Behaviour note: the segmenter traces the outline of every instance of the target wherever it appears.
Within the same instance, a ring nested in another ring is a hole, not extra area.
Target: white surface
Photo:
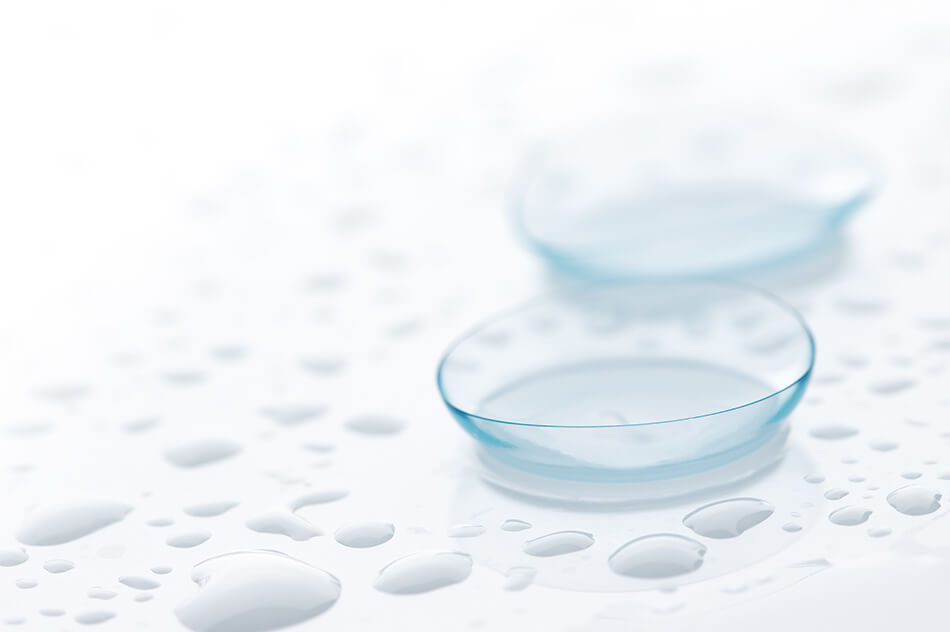
[[[943,508],[924,517],[899,514],[884,499],[916,470],[919,485],[949,491],[939,472],[949,469],[946,356],[950,346],[948,174],[950,24],[934,3],[864,5],[730,3],[566,5],[343,3],[334,9],[303,4],[166,6],[21,3],[0,8],[0,284],[0,424],[4,510],[0,515],[0,548],[13,545],[31,506],[92,497],[135,506],[124,520],[67,544],[28,547],[29,561],[0,571],[0,618],[24,617],[28,629],[68,629],[81,612],[103,609],[117,613],[99,629],[177,629],[173,609],[200,589],[189,578],[191,566],[218,553],[259,548],[278,549],[339,577],[343,596],[304,629],[434,629],[809,629],[943,629],[950,545]],[[502,209],[505,179],[531,141],[610,111],[685,101],[766,108],[855,137],[870,150],[887,178],[878,198],[855,218],[839,246],[797,267],[755,279],[802,307],[819,340],[816,380],[794,418],[788,458],[746,487],[655,507],[593,512],[529,504],[485,488],[473,474],[470,445],[440,404],[432,375],[441,350],[459,331],[549,283],[540,265],[514,241]],[[775,504],[775,515],[734,540],[711,541],[702,574],[677,590],[626,592],[606,566],[606,557],[627,539],[660,531],[688,534],[681,516],[707,502],[746,494]],[[381,567],[417,550],[457,550],[471,553],[475,567],[466,581],[425,595],[389,595],[372,588]],[[249,530],[244,521],[288,504],[306,491],[348,489],[345,499],[298,510],[327,534],[305,542]],[[521,541],[564,528],[590,531],[597,543],[578,556],[536,561],[520,553]],[[166,448],[206,436],[239,442],[240,455],[197,469],[178,468],[163,458]],[[392,522],[397,535],[379,547],[356,551],[332,540],[335,528],[364,519]],[[386,436],[348,432],[343,422],[362,414],[387,414],[407,421],[404,432]],[[285,427],[260,412],[265,407],[303,404],[328,407],[314,421]],[[848,503],[873,509],[867,524],[844,528],[826,519],[834,508]],[[503,590],[505,567],[538,566],[537,583],[520,592]],[[189,517],[181,509],[198,502],[226,500],[241,504],[217,518]],[[142,604],[118,577],[151,575],[163,584]],[[193,549],[170,548],[165,538],[195,528],[211,531],[211,538]],[[343,369],[327,376],[301,367],[310,356],[343,358]],[[813,438],[810,428],[839,423],[860,431],[840,441]],[[83,385],[86,395],[65,403],[36,395],[62,385]],[[448,539],[450,525],[484,523],[484,536]],[[75,569],[54,576],[42,567],[53,558],[73,561]],[[532,522],[531,531],[501,532],[508,517]],[[93,585],[119,592],[108,602],[86,597]],[[805,528],[796,534],[781,530],[794,510]],[[874,439],[892,439],[899,447],[886,453],[868,447]],[[157,425],[132,433],[123,424],[154,417]],[[302,448],[313,441],[336,446],[329,456]],[[243,348],[240,359],[220,360],[220,346]],[[833,486],[850,492],[838,502],[821,497]],[[160,516],[176,520],[172,527],[145,526]],[[43,608],[62,608],[65,618],[42,617]],[[16,588],[21,577],[39,580],[35,589]],[[893,529],[887,537],[869,537],[872,526]],[[174,567],[166,576],[148,572],[160,564]],[[810,485],[802,476],[819,473],[825,482]]]

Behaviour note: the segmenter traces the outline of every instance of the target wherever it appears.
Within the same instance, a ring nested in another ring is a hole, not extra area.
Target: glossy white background
[[[192,565],[220,553],[257,548],[278,549],[337,575],[343,586],[340,602],[301,629],[737,629],[898,629],[943,630],[950,546],[943,508],[928,516],[903,516],[884,501],[914,471],[918,484],[946,492],[947,448],[950,236],[947,139],[950,134],[950,19],[937,3],[477,3],[356,3],[10,4],[0,9],[0,425],[4,511],[0,513],[0,547],[11,546],[29,508],[75,498],[106,498],[135,506],[125,520],[72,543],[28,548],[28,562],[0,570],[0,620],[23,618],[20,629],[70,629],[81,612],[103,608],[117,614],[100,629],[177,629],[173,608],[200,589],[188,577]],[[522,504],[490,493],[474,475],[469,444],[438,401],[433,372],[444,345],[475,322],[548,286],[544,267],[514,239],[504,212],[505,186],[519,159],[534,141],[612,113],[685,103],[768,111],[848,135],[866,147],[883,174],[879,196],[853,219],[839,244],[792,268],[752,276],[803,309],[819,341],[815,380],[793,423],[788,459],[750,487],[647,509],[595,514]],[[702,503],[748,493],[775,504],[775,516],[734,541],[708,543],[707,579],[670,591],[602,592],[603,560],[628,537],[668,530],[688,534],[679,519]],[[372,589],[378,570],[398,556],[422,550],[467,550],[476,562],[466,582],[424,595],[392,596]],[[506,592],[501,569],[533,562],[518,551],[521,540],[559,529],[589,529],[598,543],[573,571],[554,568],[559,581]],[[313,489],[348,489],[344,500],[300,510],[327,535],[304,542],[249,530],[244,522]],[[164,449],[194,437],[222,437],[244,446],[239,456],[201,469],[178,469],[162,458]],[[364,518],[395,523],[393,541],[368,551],[346,549],[331,539],[337,527]],[[392,437],[347,432],[345,420],[368,413],[398,416],[407,428]],[[314,421],[286,428],[260,412],[271,405],[326,406]],[[830,524],[826,515],[843,503],[872,508],[870,521],[854,528]],[[181,509],[195,502],[228,499],[241,503],[219,518],[190,518]],[[121,575],[153,576],[163,584],[145,604],[116,580]],[[168,535],[203,528],[213,536],[195,549],[170,548]],[[814,438],[808,431],[829,424],[852,426],[858,434],[835,442]],[[451,524],[485,523],[486,535],[464,540],[447,537]],[[304,367],[313,357],[341,359],[342,369],[324,376]],[[498,530],[505,518],[527,519],[534,529],[514,534]],[[82,397],[50,400],[49,388],[83,386]],[[75,569],[55,576],[42,569],[45,560],[74,561]],[[86,596],[91,586],[107,586],[120,594],[101,603]],[[781,531],[793,511],[801,512],[802,532]],[[301,447],[313,441],[337,447],[329,457]],[[841,502],[821,497],[832,486],[850,490]],[[148,417],[159,423],[132,433],[127,424]],[[880,395],[881,385],[910,382],[900,393]],[[900,445],[887,453],[869,447],[876,438]],[[239,359],[222,359],[221,347],[244,350]],[[890,527],[891,535],[872,539],[868,527]],[[160,516],[176,520],[169,528],[145,525]],[[62,608],[63,618],[42,617],[42,608]],[[160,564],[174,569],[160,578],[147,570]],[[39,581],[32,590],[15,587],[21,577]]]

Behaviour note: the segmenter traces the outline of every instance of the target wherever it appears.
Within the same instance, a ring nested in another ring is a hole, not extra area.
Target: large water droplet
[[[376,414],[372,415],[363,415],[351,418],[345,422],[346,428],[356,433],[370,435],[391,435],[396,434],[402,431],[406,425],[405,421],[399,418],[386,415]]]
[[[175,548],[193,548],[207,541],[211,536],[211,532],[201,529],[192,530],[174,534],[166,538],[166,543]]]
[[[18,565],[28,560],[29,557],[25,550],[19,547],[10,547],[8,548],[0,549],[0,566],[5,567],[10,567]]]
[[[183,511],[188,515],[195,517],[214,517],[222,514],[236,507],[239,503],[235,501],[214,501],[191,505],[184,507]]]
[[[151,590],[160,587],[160,582],[151,578],[136,576],[121,576],[117,579],[120,583],[131,588],[139,590]]]
[[[360,522],[341,527],[334,534],[336,541],[345,546],[353,548],[367,548],[380,545],[390,540],[394,534],[394,524],[378,522]]]
[[[827,424],[818,426],[812,428],[809,432],[812,437],[825,440],[837,440],[851,437],[858,434],[858,429],[841,424]]]
[[[253,517],[246,522],[246,526],[251,530],[262,533],[270,533],[284,535],[298,541],[305,541],[317,536],[322,535],[322,531],[304,519],[292,513],[273,511]]]
[[[515,519],[507,519],[501,526],[502,531],[517,532],[529,529],[532,525],[526,521]]]
[[[97,610],[93,611],[88,611],[80,613],[75,617],[75,621],[80,624],[87,625],[99,624],[109,620],[115,617],[115,613],[103,610]]]
[[[672,577],[692,572],[702,566],[707,549],[703,544],[689,538],[674,534],[656,534],[637,538],[625,544],[610,556],[609,561],[610,568],[618,574],[643,579],[658,579]]]
[[[240,444],[229,440],[208,438],[191,441],[167,448],[164,454],[167,461],[179,467],[190,468],[210,464],[233,456],[240,452],[242,448]]]
[[[44,562],[43,567],[46,571],[55,574],[63,573],[71,570],[76,567],[73,562],[63,559],[54,559]]]
[[[548,534],[526,541],[523,546],[523,551],[530,555],[541,557],[548,557],[567,554],[583,550],[591,546],[595,542],[592,534],[579,531],[568,530]]]
[[[395,560],[381,570],[374,585],[380,591],[393,594],[414,594],[427,592],[462,582],[470,575],[473,563],[469,555],[458,552],[424,552],[409,555]]]
[[[859,525],[867,521],[872,512],[872,510],[857,506],[846,506],[829,513],[829,520],[834,524],[846,526],[854,526]]]
[[[133,509],[129,505],[108,501],[85,501],[39,508],[28,515],[17,532],[17,539],[24,544],[38,546],[62,544],[84,536],[123,519]]]
[[[943,495],[936,490],[914,485],[910,485],[898,489],[890,493],[887,497],[887,502],[896,510],[907,515],[924,515],[932,513],[941,507],[940,501]]]
[[[504,584],[504,589],[511,591],[519,591],[523,590],[532,583],[537,573],[536,569],[529,567],[514,567],[508,569],[505,573],[506,580]]]
[[[194,567],[191,578],[201,587],[197,594],[177,607],[174,612],[184,626],[198,632],[261,632],[293,625],[318,616],[336,603],[341,593],[340,582],[335,576],[281,553],[266,551],[248,551],[227,554],[209,559]]]
[[[294,512],[304,507],[308,506],[333,502],[344,498],[348,496],[348,491],[340,489],[331,489],[329,490],[323,490],[313,491],[302,495],[292,501],[289,506]]]
[[[736,537],[770,517],[774,512],[774,506],[764,500],[753,498],[736,498],[716,502],[704,506],[686,515],[683,519],[683,524],[701,536],[718,539],[723,539]]]

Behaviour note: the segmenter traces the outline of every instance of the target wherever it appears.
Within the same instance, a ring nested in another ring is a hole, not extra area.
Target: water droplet
[[[54,559],[44,562],[43,567],[46,571],[55,574],[63,573],[71,570],[76,567],[73,562],[63,559]]]
[[[890,440],[880,439],[876,439],[869,443],[870,447],[874,450],[882,452],[888,452],[897,449],[899,446],[899,444],[895,442]]]
[[[65,610],[58,608],[43,608],[38,611],[40,615],[48,617],[59,617],[65,615]]]
[[[541,557],[548,557],[567,554],[583,550],[588,548],[595,542],[592,534],[579,531],[568,530],[548,534],[526,541],[523,546],[523,551],[530,555]]]
[[[848,481],[851,482],[856,483],[860,483],[866,481],[866,477],[859,475],[853,475],[848,477]]]
[[[169,566],[155,566],[150,569],[152,573],[159,575],[163,575],[171,573],[173,569]]]
[[[124,422],[121,426],[122,430],[129,433],[136,434],[152,429],[159,425],[160,419],[153,417],[143,418],[135,419]]]
[[[908,471],[901,474],[902,478],[910,480],[915,480],[921,477],[923,473],[914,471]]]
[[[162,373],[162,378],[169,384],[176,386],[193,386],[201,383],[206,380],[206,375],[203,371],[196,369],[183,368],[181,369],[174,369],[168,370]]]
[[[813,484],[822,484],[825,480],[825,476],[817,474],[808,474],[803,477],[806,482]]]
[[[161,583],[152,578],[136,576],[121,576],[117,579],[121,584],[137,590],[151,590],[160,587]]]
[[[328,410],[328,406],[313,404],[290,404],[286,405],[265,407],[260,412],[279,424],[286,426],[294,426],[313,421],[325,415]]]
[[[195,517],[214,517],[222,514],[236,507],[239,503],[235,501],[213,501],[186,506],[183,510],[185,514]]]
[[[515,519],[508,519],[502,524],[501,529],[505,531],[513,532],[517,532],[529,529],[532,525],[526,521]]]
[[[8,548],[0,549],[0,566],[5,567],[10,567],[18,565],[28,560],[29,557],[25,550],[19,547],[10,547]]]
[[[468,538],[480,536],[485,533],[486,529],[483,525],[472,524],[454,525],[448,529],[448,536],[455,538]]]
[[[840,424],[828,424],[814,427],[808,432],[812,437],[824,440],[836,440],[848,438],[858,434],[858,429],[848,426]]]
[[[506,580],[503,586],[505,590],[514,591],[522,591],[532,583],[537,573],[536,569],[529,567],[511,567],[505,573]]]
[[[31,578],[21,578],[16,580],[15,584],[18,588],[25,589],[30,589],[34,588],[38,585],[37,581]]]
[[[845,506],[834,511],[829,514],[829,520],[835,524],[845,526],[854,526],[859,525],[867,521],[872,512],[872,510],[857,506]]]
[[[394,535],[394,524],[378,522],[358,522],[339,528],[334,535],[337,542],[345,546],[353,548],[367,548],[377,546],[389,541]]]
[[[301,359],[301,364],[302,368],[311,373],[320,376],[328,376],[337,374],[341,372],[345,366],[345,359],[335,356],[309,356]]]
[[[610,568],[616,573],[626,576],[645,579],[658,579],[672,577],[692,572],[702,566],[707,549],[703,544],[689,538],[674,534],[656,534],[637,538],[626,543],[610,556],[609,561]]]
[[[891,534],[891,529],[886,527],[872,527],[868,529],[868,536],[876,538],[885,537]]]
[[[351,418],[345,422],[346,428],[356,433],[368,435],[393,435],[402,431],[406,427],[406,422],[402,419],[386,415],[373,414],[375,415],[363,415]]]
[[[167,544],[175,548],[192,548],[201,544],[211,538],[211,532],[200,529],[196,529],[171,535],[166,540]]]
[[[849,494],[849,491],[844,489],[838,488],[832,488],[825,492],[824,497],[829,500],[835,501],[845,497]]]
[[[24,544],[38,546],[56,545],[68,542],[89,534],[121,520],[133,509],[130,505],[107,501],[83,501],[66,504],[39,508],[28,515],[17,532],[17,540]]]
[[[146,523],[147,526],[156,527],[165,527],[170,526],[175,524],[175,521],[173,519],[165,517],[160,517],[158,518],[149,519]]]
[[[225,554],[202,562],[193,568],[191,578],[200,588],[197,594],[177,607],[175,613],[181,623],[191,630],[198,632],[261,632],[290,626],[316,617],[334,605],[342,592],[339,580],[329,573],[281,553],[266,551],[247,551]]]
[[[151,601],[155,596],[151,593],[138,593],[133,596],[133,601],[138,602],[144,602]]]
[[[327,454],[332,452],[336,449],[333,445],[325,443],[320,443],[310,442],[302,445],[301,447],[309,451],[318,453],[323,454]]]
[[[291,502],[289,506],[294,512],[304,507],[332,502],[342,499],[348,496],[349,491],[338,489],[332,489],[328,490],[320,490],[307,493],[300,496]]]
[[[30,437],[40,435],[49,431],[54,425],[48,421],[32,420],[19,423],[11,424],[4,427],[4,433],[10,436],[21,437]]]
[[[737,498],[720,501],[703,506],[686,515],[683,519],[683,524],[699,535],[710,538],[721,539],[737,537],[747,530],[759,524],[771,516],[774,512],[774,506],[760,499],[752,498]]]
[[[908,515],[924,515],[932,513],[941,507],[940,501],[943,495],[936,490],[914,485],[908,485],[891,492],[887,497],[887,502],[899,512]]]
[[[788,522],[783,525],[782,528],[785,531],[791,533],[796,533],[801,531],[803,527],[799,524],[794,522]]]
[[[109,620],[115,617],[115,613],[103,610],[97,610],[93,611],[86,611],[79,614],[74,618],[76,622],[83,625],[90,625],[99,624]]]
[[[940,480],[950,480],[950,470],[947,470],[937,473],[936,478]]]
[[[914,386],[917,383],[912,379],[894,377],[892,378],[883,378],[872,382],[869,387],[871,392],[878,395],[891,395],[900,393]]]
[[[19,616],[9,616],[3,620],[5,624],[10,625],[21,625],[26,622],[26,618]]]
[[[116,597],[118,593],[112,590],[101,587],[93,587],[87,592],[88,597],[95,599],[107,600]]]
[[[292,513],[273,511],[253,517],[246,522],[246,526],[251,530],[262,533],[268,533],[284,535],[297,541],[305,541],[322,534],[321,530],[315,527],[311,523]]]
[[[393,561],[381,570],[374,585],[377,590],[392,594],[415,594],[427,592],[462,582],[470,575],[473,563],[469,555],[458,552],[423,552],[406,556]]]
[[[216,439],[211,438],[190,441],[166,449],[164,455],[167,461],[176,466],[186,468],[201,466],[216,462],[233,456],[240,452],[242,448],[238,443],[224,439]]]

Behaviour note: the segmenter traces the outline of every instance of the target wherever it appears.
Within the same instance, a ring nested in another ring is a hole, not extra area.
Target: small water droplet
[[[803,477],[806,482],[813,484],[822,484],[825,480],[825,476],[817,474],[808,474]]]
[[[832,488],[825,492],[824,497],[829,500],[835,501],[845,497],[849,494],[849,491],[844,489],[838,488]]]
[[[595,542],[592,534],[579,531],[567,530],[548,534],[526,541],[523,546],[523,551],[530,555],[540,557],[548,557],[567,554],[583,550],[588,548]]]
[[[211,536],[211,532],[200,529],[196,529],[175,534],[166,538],[166,543],[175,548],[193,548],[207,541]]]
[[[406,422],[402,419],[386,415],[375,414],[371,415],[363,415],[350,418],[345,423],[345,427],[351,431],[361,434],[368,435],[392,435],[400,433],[406,427]]]
[[[876,538],[885,537],[891,534],[891,529],[886,527],[872,527],[868,529],[868,536]]]
[[[829,520],[835,524],[845,526],[855,526],[866,522],[872,513],[870,509],[857,506],[845,506],[834,511],[829,514]]]
[[[529,529],[532,525],[526,521],[515,519],[508,519],[502,524],[501,529],[505,531],[513,532],[517,532]]]
[[[699,535],[710,538],[721,539],[737,537],[747,530],[759,524],[771,516],[774,512],[774,506],[761,499],[751,498],[734,498],[720,501],[703,506],[686,515],[683,519],[683,524]]]
[[[20,578],[16,580],[15,584],[18,588],[25,589],[30,589],[34,588],[38,585],[37,581],[31,578]]]
[[[469,577],[473,564],[471,556],[458,552],[423,552],[409,555],[393,561],[381,570],[374,585],[377,590],[392,594],[415,594],[427,592],[462,582]]]
[[[801,531],[803,527],[799,524],[794,522],[788,522],[783,525],[782,528],[785,531],[791,533],[796,533]]]
[[[874,394],[884,396],[897,394],[906,390],[916,385],[915,380],[901,377],[892,377],[890,378],[883,378],[872,382],[869,386],[870,391]]]
[[[213,517],[218,516],[236,507],[239,503],[235,501],[213,501],[186,506],[183,510],[185,514],[195,517]]]
[[[448,536],[455,538],[470,538],[479,536],[485,533],[486,527],[482,525],[474,524],[464,524],[452,526],[448,530]]]
[[[267,533],[283,535],[297,541],[306,541],[314,537],[322,535],[322,531],[306,520],[292,513],[274,511],[259,515],[247,520],[246,525],[249,529],[261,533]]]
[[[76,622],[83,625],[90,625],[99,624],[109,620],[115,617],[115,613],[103,610],[97,610],[93,611],[86,611],[79,614],[74,618]]]
[[[123,431],[133,434],[141,433],[157,427],[160,423],[160,419],[156,417],[147,417],[143,418],[133,419],[122,423],[121,427]]]
[[[170,526],[175,524],[175,520],[170,518],[164,517],[158,517],[146,521],[146,525],[152,527],[165,527]]]
[[[43,567],[47,572],[55,574],[63,573],[71,570],[76,567],[73,562],[63,559],[54,559],[44,562]]]
[[[902,478],[910,480],[916,480],[922,476],[922,472],[910,471],[906,471],[901,474]]]
[[[138,602],[144,602],[151,601],[155,596],[151,593],[140,593],[133,595],[133,601]]]
[[[161,583],[156,580],[148,577],[134,576],[120,576],[118,579],[119,583],[137,590],[151,590],[160,587]]]
[[[152,573],[159,575],[163,575],[171,573],[173,569],[169,566],[155,566],[150,569]]]
[[[637,538],[626,543],[609,557],[609,566],[616,574],[643,579],[659,579],[677,576],[695,571],[702,566],[707,549],[703,544],[689,538],[674,534],[656,534]]]
[[[168,462],[179,467],[190,468],[209,464],[229,458],[239,453],[243,447],[231,440],[209,438],[190,441],[166,449],[164,456]]]
[[[301,359],[300,363],[303,369],[315,375],[322,376],[328,376],[335,375],[341,372],[345,366],[345,360],[337,356],[309,356]]]
[[[848,477],[848,481],[851,482],[856,483],[860,483],[866,481],[866,477],[859,475],[853,475]]]
[[[286,404],[288,405],[270,406],[262,409],[260,413],[281,425],[288,426],[295,426],[313,421],[325,415],[328,410],[327,406],[315,404]]]
[[[65,615],[65,610],[58,608],[43,608],[38,611],[41,616],[52,617],[59,617]]]
[[[941,507],[940,501],[943,496],[939,491],[916,485],[908,485],[891,492],[887,497],[887,502],[895,509],[901,513],[908,515],[924,515],[932,513]]]
[[[536,569],[529,567],[511,567],[505,573],[506,580],[503,586],[505,590],[512,591],[522,591],[532,583],[537,573]]]
[[[23,563],[27,561],[29,557],[25,550],[19,547],[10,547],[8,548],[0,549],[0,566],[5,567],[12,567]]]
[[[329,573],[281,553],[266,551],[247,551],[231,553],[208,559],[192,568],[191,578],[200,588],[197,594],[177,607],[175,613],[181,623],[191,630],[198,632],[259,632],[281,628],[299,623],[320,615],[336,603],[341,593],[340,581]]]
[[[116,597],[118,593],[112,590],[101,587],[93,587],[87,592],[88,597],[95,599],[106,600]]]
[[[857,428],[852,427],[841,424],[828,424],[814,427],[808,432],[812,437],[824,440],[838,440],[848,438],[854,436],[859,432]]]
[[[337,542],[345,546],[353,548],[367,548],[377,546],[389,541],[393,537],[395,529],[391,523],[375,522],[358,522],[339,528],[334,535]]]
[[[38,546],[45,546],[66,543],[89,534],[121,520],[133,509],[130,505],[107,501],[81,501],[61,505],[42,507],[35,510],[27,516],[17,533],[17,540],[24,544]]]
[[[304,507],[333,502],[347,497],[349,492],[341,489],[330,489],[328,490],[321,490],[309,492],[300,496],[292,501],[289,506],[294,512]]]
[[[882,452],[887,452],[895,450],[899,447],[898,443],[891,440],[881,439],[875,439],[869,442],[871,449]]]

